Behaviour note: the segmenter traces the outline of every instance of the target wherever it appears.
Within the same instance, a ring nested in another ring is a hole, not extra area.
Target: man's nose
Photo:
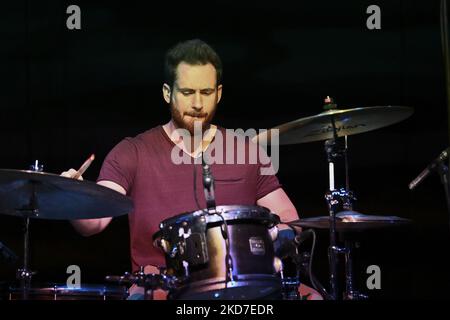
[[[197,111],[200,111],[203,107],[202,97],[200,93],[201,92],[196,92],[192,106],[193,109]]]

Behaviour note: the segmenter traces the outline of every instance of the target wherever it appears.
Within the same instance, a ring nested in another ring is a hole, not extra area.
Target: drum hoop
[[[222,277],[215,277],[213,278],[190,282],[171,291],[171,294],[176,297],[188,294],[198,294],[211,292],[214,291],[225,291],[224,287],[227,280]],[[239,274],[239,280],[235,281],[233,286],[228,280],[229,285],[228,289],[234,290],[233,289],[259,285],[265,287],[271,291],[275,291],[282,290],[282,283],[280,278],[275,275],[259,274]]]
[[[97,297],[106,296],[122,296],[126,297],[128,293],[126,288],[122,286],[89,285],[81,286],[81,288],[72,288],[58,284],[52,285],[50,284],[45,286],[34,286],[29,289],[29,294],[34,295],[58,295],[65,296],[92,296],[90,297],[99,296]],[[23,289],[19,287],[9,288],[9,293],[21,293]]]
[[[216,209],[229,224],[241,220],[245,220],[265,224],[271,227],[279,223],[280,221],[279,217],[268,209],[260,206],[238,205],[226,205],[222,206],[217,206]],[[160,238],[163,230],[169,226],[178,225],[184,222],[190,222],[202,216],[206,216],[206,224],[222,223],[222,219],[218,214],[206,215],[204,209],[191,212],[183,213],[164,220],[160,224],[160,229],[153,236],[153,240]]]

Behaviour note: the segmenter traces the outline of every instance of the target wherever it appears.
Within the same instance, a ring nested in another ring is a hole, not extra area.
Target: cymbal
[[[332,109],[313,116],[302,118],[277,126],[272,129],[279,129],[279,144],[282,145],[294,144],[325,140],[333,138],[333,131],[332,120],[334,120],[338,138],[370,131],[397,123],[411,116],[413,112],[413,108],[402,106],[377,106],[372,107],[345,109]],[[256,136],[253,141],[259,140],[262,143],[270,143],[271,129]]]
[[[399,226],[403,226],[412,223],[411,220],[395,216],[383,216],[367,215],[354,211],[342,211],[336,215],[336,227],[337,231],[360,231],[370,229],[375,229]],[[307,228],[329,229],[329,216],[320,216],[318,217],[306,218],[290,222],[286,224]]]
[[[93,182],[76,180],[48,173],[20,170],[0,169],[0,214],[43,219],[71,220],[76,219],[87,219],[118,216],[128,214],[133,208],[132,201],[127,197],[111,189],[99,185]]]

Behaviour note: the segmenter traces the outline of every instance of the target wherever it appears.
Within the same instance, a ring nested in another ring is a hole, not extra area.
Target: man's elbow
[[[77,231],[81,236],[85,237],[89,237],[97,234],[101,232],[102,230],[95,229],[92,229],[88,230],[77,230]]]
[[[74,228],[78,233],[84,237],[89,237],[97,234],[103,231],[107,225],[109,223],[105,223],[100,219],[98,220],[77,220],[71,221],[71,223]]]
[[[299,218],[299,215],[295,207],[291,207],[285,209],[280,212],[280,216],[284,222],[289,222],[300,219]]]

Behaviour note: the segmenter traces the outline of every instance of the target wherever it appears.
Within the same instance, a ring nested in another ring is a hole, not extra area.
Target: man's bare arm
[[[274,213],[278,215],[283,222],[288,222],[299,219],[298,213],[295,207],[285,192],[282,188],[279,188],[274,191],[268,194],[257,201],[257,205],[265,207],[269,209]],[[280,225],[279,228],[284,229],[289,228],[285,225]]]
[[[70,221],[74,228],[78,232],[82,235],[87,237],[101,232],[108,226],[112,219],[112,217],[105,217],[107,218],[88,219],[84,219],[74,220]],[[99,181],[97,184],[107,187],[124,195],[126,195],[126,191],[123,187],[116,183],[111,181],[103,180],[105,181]],[[71,168],[70,170],[62,173],[61,175],[67,177],[72,177],[77,171]],[[81,180],[84,178],[80,177],[79,179]]]

